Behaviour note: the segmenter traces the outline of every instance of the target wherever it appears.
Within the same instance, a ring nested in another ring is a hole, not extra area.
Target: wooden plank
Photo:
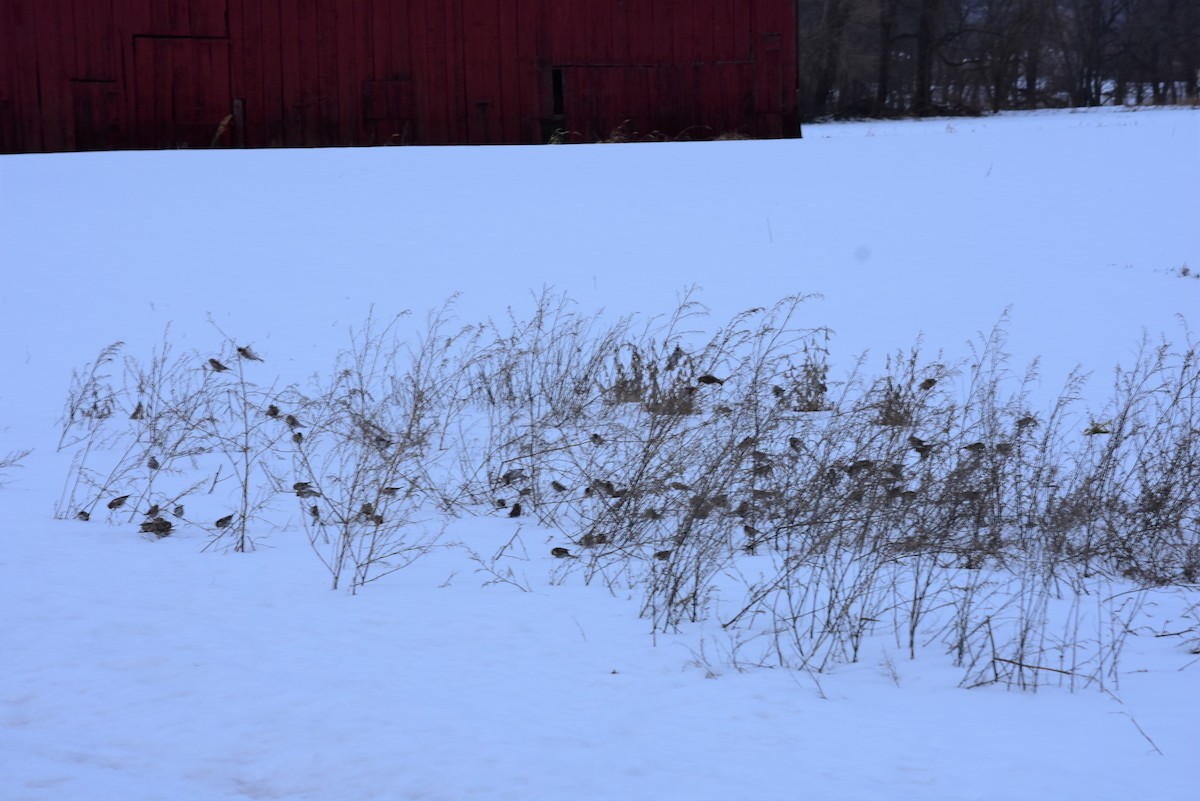
[[[301,50],[304,45],[301,32],[302,16],[302,0],[279,0],[279,44],[281,60],[280,73],[280,94],[283,113],[282,145],[292,147],[305,144],[304,127],[304,109],[306,98]]]
[[[520,122],[519,141],[530,144],[543,143],[543,138],[540,109],[542,95],[537,44],[539,19],[537,7],[541,5],[540,0],[516,0],[517,39],[515,64]]]
[[[74,146],[77,151],[117,149],[122,144],[120,127],[121,107],[120,92],[115,82],[71,81],[74,127]]]
[[[138,48],[147,55],[143,62],[166,80],[156,78],[153,86],[155,114],[161,117],[160,137],[147,144],[151,147],[179,147],[206,148],[212,146],[226,117],[233,112],[230,92],[230,42],[225,39],[191,38],[143,38],[138,41]],[[226,126],[219,141],[227,145],[234,138]]]
[[[40,69],[37,44],[37,0],[15,0],[0,4],[0,47],[4,52],[0,54],[0,85],[7,87],[0,91],[0,100],[6,104],[5,120],[0,136],[4,137],[0,144],[4,152],[36,152],[42,150],[41,111],[38,99],[38,77]]]
[[[693,13],[692,4],[697,0],[664,0],[667,16],[666,24],[661,30],[661,44],[664,48],[666,62],[673,64],[686,64],[696,59],[697,55],[694,51],[693,32]]]
[[[495,142],[513,144],[522,142],[522,119],[524,112],[521,101],[520,40],[519,26],[520,22],[518,0],[499,0],[497,4],[497,57],[499,61],[499,102],[497,110],[500,127]]]
[[[150,17],[148,29],[138,32],[142,34],[157,36],[189,36],[190,0],[155,0],[149,4]]]
[[[495,17],[494,4],[486,0],[466,0],[462,21],[463,109],[466,119],[466,141],[473,144],[486,143],[485,133],[487,125],[488,107],[491,101],[487,71],[494,68],[493,56],[487,52],[493,44],[489,23]]]
[[[465,23],[464,18],[463,0],[444,0],[445,13],[443,35],[441,40],[444,44],[447,76],[446,87],[448,118],[448,142],[461,143],[469,141],[463,40]]]
[[[321,139],[319,82],[320,66],[318,25],[318,0],[299,0],[297,27],[299,44],[299,70],[297,76],[298,111],[300,126],[300,144],[307,147],[318,146]]]
[[[627,7],[627,23],[629,35],[629,57],[631,63],[646,65],[656,63],[655,32],[654,28],[655,0],[631,0]]]
[[[38,98],[40,103],[41,133],[40,149],[51,151],[71,150],[73,146],[73,125],[68,80],[73,61],[73,50],[69,44],[74,33],[67,0],[43,0],[36,16],[37,25],[36,29]]]
[[[751,3],[746,0],[735,0],[732,5],[733,18],[732,33],[734,49],[734,56],[736,60],[748,61],[753,59],[754,55],[752,44],[753,30],[754,30],[751,11]]]
[[[609,22],[611,33],[610,37],[609,56],[613,64],[628,65],[631,60],[629,16],[629,7],[632,2],[637,2],[637,0],[614,0],[610,5]]]
[[[133,69],[135,102],[134,137],[137,146],[141,148],[162,147],[159,143],[173,140],[171,97],[171,87],[173,67],[172,54],[169,48],[170,40],[160,40],[137,36],[134,40],[134,65]]]
[[[118,79],[117,58],[117,37],[112,0],[95,0],[90,2],[72,4],[74,28],[75,63],[70,77],[83,80],[114,81]]]
[[[246,47],[259,47],[262,67],[261,114],[248,112],[250,119],[247,126],[252,128],[252,136],[246,143],[250,146],[271,147],[286,144],[287,103],[284,93],[284,71],[283,67],[284,49],[281,33],[281,9],[280,0],[262,0],[260,7],[261,19],[261,43],[247,42]],[[253,128],[259,124],[262,128]]]
[[[339,143],[340,99],[338,76],[339,56],[337,31],[339,23],[339,3],[321,1],[316,3],[316,107],[317,111],[316,138],[311,144],[319,146],[331,146]]]
[[[543,4],[545,16],[544,20],[546,43],[548,47],[547,58],[552,65],[567,65],[577,63],[577,54],[575,49],[574,28],[575,23],[572,13],[572,7],[566,2],[557,3],[552,0],[544,0]]]
[[[229,37],[229,32],[228,22],[230,11],[228,0],[189,0],[187,10],[186,30],[190,36],[218,37]]]
[[[337,18],[337,52],[336,71],[338,103],[338,135],[335,144],[342,146],[362,144],[366,137],[361,102],[361,84],[363,76],[371,67],[371,42],[369,37],[364,36],[359,24],[364,11],[364,0],[342,0]]]
[[[439,29],[433,14],[438,10],[437,0],[412,0],[410,7],[408,40],[411,57],[415,111],[414,135],[417,142],[433,144],[443,140],[444,122],[442,116],[443,96],[440,90],[439,67],[440,61],[433,60],[434,36]]]
[[[232,47],[232,96],[243,100],[240,138],[248,144],[265,145],[268,113],[266,93],[266,60],[277,54],[277,50],[268,50],[265,44],[267,38],[263,17],[263,0],[235,0],[231,4],[230,22]]]

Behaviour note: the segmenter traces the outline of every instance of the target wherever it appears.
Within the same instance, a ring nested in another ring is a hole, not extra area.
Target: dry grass
[[[579,313],[569,298],[545,291],[529,317],[456,328],[450,305],[430,317],[420,337],[401,337],[396,319],[382,326],[369,318],[326,376],[306,388],[270,386],[266,368],[225,335],[213,353],[173,354],[169,334],[146,364],[127,356],[122,378],[112,376],[122,346],[109,347],[72,382],[61,447],[74,455],[58,516],[106,512],[110,519],[162,537],[181,524],[203,528],[213,540],[244,550],[269,529],[298,519],[336,586],[357,587],[408,564],[435,544],[449,515],[523,516],[564,534],[553,580],[581,580],[642,597],[642,613],[656,633],[713,620],[730,636],[732,661],[820,670],[858,658],[865,638],[887,633],[910,656],[935,643],[954,656],[967,686],[997,681],[1032,690],[1043,683],[1111,686],[1124,640],[1150,588],[1193,586],[1200,577],[1200,373],[1195,342],[1182,325],[1178,343],[1146,341],[1132,366],[1115,370],[1108,402],[1095,409],[1083,402],[1084,377],[1070,375],[1055,403],[1043,409],[1031,398],[1038,365],[1014,371],[1005,350],[1005,320],[977,339],[967,360],[926,353],[922,342],[888,356],[879,375],[866,374],[863,360],[840,373],[828,361],[829,330],[803,324],[804,296],[745,312],[707,334],[708,315],[689,293],[667,318],[607,320]],[[511,562],[532,547],[516,536],[487,556],[469,554],[490,581],[530,587]],[[187,502],[209,516],[166,514]],[[1074,620],[1069,630],[1051,630],[1048,620]]]

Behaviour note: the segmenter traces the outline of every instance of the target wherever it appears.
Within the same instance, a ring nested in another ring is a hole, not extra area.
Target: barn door
[[[138,145],[145,148],[167,148],[227,146],[233,139],[232,130],[234,107],[231,89],[230,44],[228,39],[142,36],[134,39],[136,120]]]

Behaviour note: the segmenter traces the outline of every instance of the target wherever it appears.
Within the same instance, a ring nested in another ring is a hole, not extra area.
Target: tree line
[[[998,110],[1136,103],[1173,104],[1198,102],[1200,66],[1200,3],[1196,0],[798,0],[798,14],[801,60],[801,108],[806,118],[980,113]]]

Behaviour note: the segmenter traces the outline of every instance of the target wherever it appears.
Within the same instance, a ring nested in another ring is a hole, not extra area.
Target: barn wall
[[[701,138],[731,132],[768,137],[797,134],[794,0],[201,0],[0,0],[0,152],[19,152],[131,148],[544,142],[554,131],[567,140],[594,141],[620,127],[630,134]]]

